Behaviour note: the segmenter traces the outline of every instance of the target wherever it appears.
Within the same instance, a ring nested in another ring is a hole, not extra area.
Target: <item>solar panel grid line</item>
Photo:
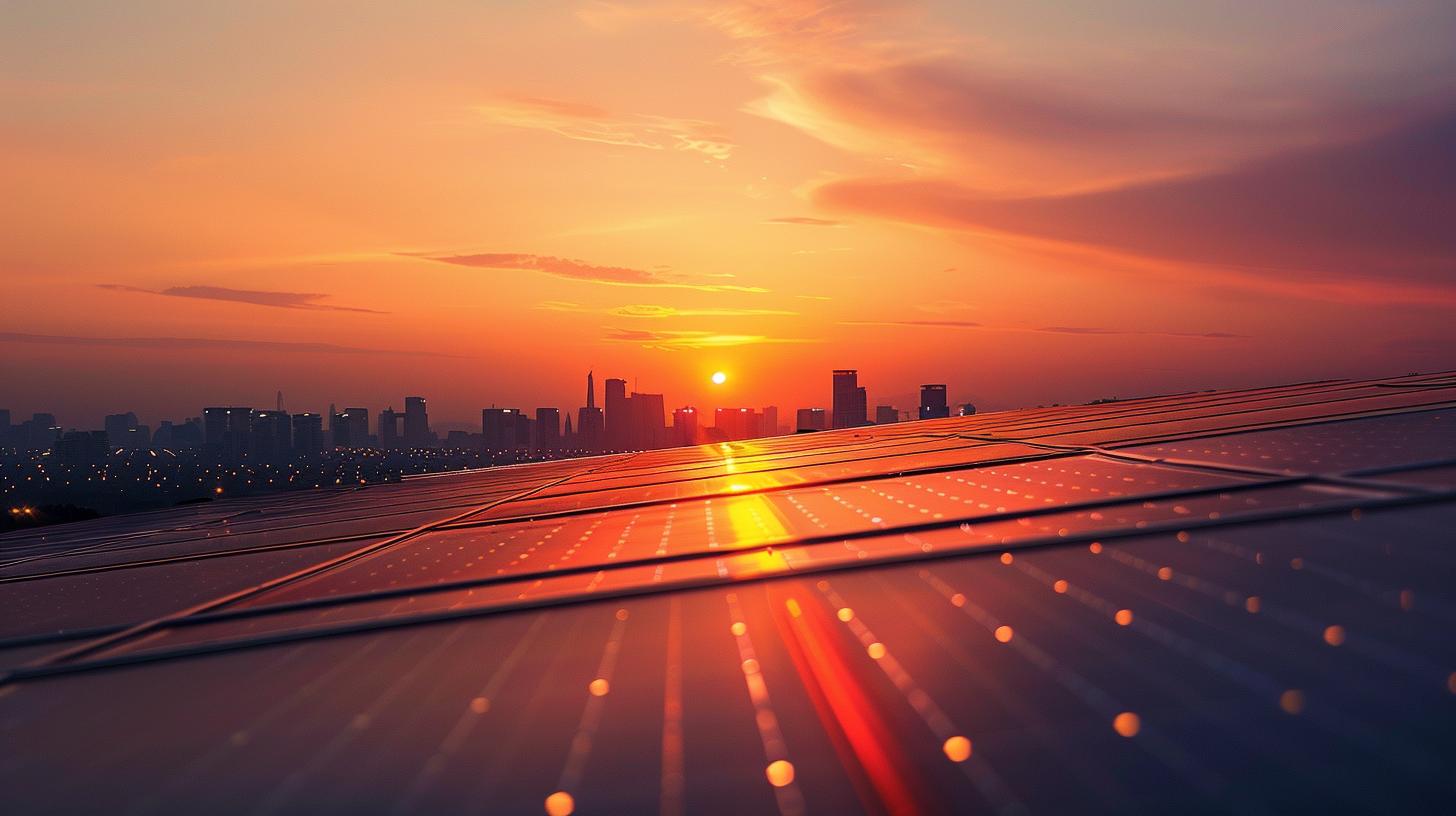
[[[1402,413],[1408,411],[1451,407],[1456,401],[1451,398],[1427,402],[1411,403],[1406,402],[1341,414],[1315,414],[1286,417],[1271,417],[1265,422],[1239,426],[1219,426],[1172,431],[1140,437],[1128,437],[1124,435],[1111,435],[1099,441],[1088,440],[1076,444],[1094,444],[1106,446],[1117,444],[1137,445],[1196,436],[1216,436],[1287,427],[1298,427],[1308,423],[1317,424],[1327,419],[1374,417]],[[1104,428],[1093,430],[1067,431],[1053,435],[1057,437],[1104,433]],[[1201,416],[1177,421],[1184,425],[1197,420],[1207,421],[1218,417]],[[1299,406],[1285,406],[1290,409],[1319,407],[1322,403],[1307,403]],[[1128,427],[1150,427],[1149,424]],[[1358,399],[1374,399],[1374,397],[1362,397]]]
[[[509,574],[464,581],[409,586],[349,596],[332,596],[279,604],[237,608],[189,616],[174,623],[183,626],[280,612],[340,605],[366,600],[415,594],[428,594],[501,584],[527,582],[538,579],[720,557],[724,553],[767,551],[777,548],[839,543],[857,538],[889,536],[948,529],[967,524],[1051,515],[1141,502],[1180,499],[1212,494],[1262,489],[1273,486],[1302,484],[1308,480],[1294,477],[1284,477],[1266,482],[1230,483],[1210,487],[1159,492],[1089,501],[1073,505],[1061,505],[1020,511],[1015,514],[975,514],[961,517],[879,528],[801,536],[767,544],[687,552],[614,561],[610,564],[587,564],[550,570]]]
[[[0,686],[10,683],[111,668],[248,649],[312,639],[531,610],[595,603],[733,583],[734,578],[716,575],[611,589],[591,595],[532,599],[400,616],[294,630],[224,642],[206,642],[155,652],[120,653],[86,661],[47,659],[0,675]],[[1349,514],[1355,508],[1365,513],[1452,501],[1453,496],[1412,495],[1317,507],[1283,508],[1254,512],[1242,517],[1164,522],[1131,529],[1101,530],[1092,534],[1028,538],[1015,543],[1014,550],[1029,550],[1138,537],[1160,533],[1174,533],[1213,528],[1229,528],[1275,521]],[[763,582],[801,578],[812,574],[853,571],[900,564],[961,559],[969,555],[986,554],[987,547],[981,546],[965,550],[943,549],[875,555],[871,558],[793,568],[791,572],[756,576],[754,580]],[[228,613],[213,619],[197,615],[166,621],[169,628],[186,628],[262,615]],[[718,552],[701,556],[702,560],[712,560],[723,556]]]
[[[63,661],[105,647],[122,640],[144,634],[162,625],[169,620],[191,615],[228,604],[256,593],[333,567],[381,548],[394,545],[433,528],[442,523],[467,517],[487,508],[478,507],[449,518],[423,525],[416,529],[289,574],[237,592],[231,593],[155,619],[141,623],[117,633],[100,637],[93,642],[82,644],[43,659],[42,662]],[[538,486],[521,492],[522,495],[539,490]],[[0,675],[0,686],[6,682],[6,675]]]

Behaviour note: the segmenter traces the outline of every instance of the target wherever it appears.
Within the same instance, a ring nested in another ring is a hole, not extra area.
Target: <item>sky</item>
[[[426,395],[437,423],[478,421],[480,406],[581,406],[587,369],[697,407],[826,406],[832,368],[857,367],[871,403],[913,408],[920,382],[947,382],[951,399],[987,408],[1456,368],[1456,5],[1444,0],[1229,0],[1178,4],[1167,0],[576,2],[7,2],[0,6],[0,409],[55,412],[66,426],[99,426],[103,414],[134,409],[146,421],[195,415],[204,404],[271,406],[280,389],[290,410],[402,406],[404,395]]]

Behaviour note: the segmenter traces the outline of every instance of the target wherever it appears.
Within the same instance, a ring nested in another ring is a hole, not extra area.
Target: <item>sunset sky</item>
[[[831,367],[857,367],[872,404],[913,407],[919,382],[948,382],[951,398],[985,408],[1456,367],[1456,3],[1358,0],[827,2],[210,2],[0,2],[0,408],[55,411],[66,426],[98,426],[104,413],[134,409],[147,421],[195,415],[204,404],[270,405],[281,388],[291,410],[402,405],[405,394],[427,395],[436,423],[477,423],[481,406],[581,405],[585,372],[626,377],[677,406],[828,405]]]

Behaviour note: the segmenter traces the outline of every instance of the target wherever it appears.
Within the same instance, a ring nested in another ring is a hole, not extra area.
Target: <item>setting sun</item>
[[[711,374],[711,381],[717,385],[721,385],[725,383],[727,378],[726,374],[721,371]]]

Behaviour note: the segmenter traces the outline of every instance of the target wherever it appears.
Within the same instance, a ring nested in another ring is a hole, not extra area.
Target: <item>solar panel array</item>
[[[1456,375],[1437,374],[1368,381],[1334,381],[1009,412],[422,477],[391,484],[217,502],[0,536],[0,784],[7,812],[297,812],[686,813],[1450,811],[1456,798]]]

